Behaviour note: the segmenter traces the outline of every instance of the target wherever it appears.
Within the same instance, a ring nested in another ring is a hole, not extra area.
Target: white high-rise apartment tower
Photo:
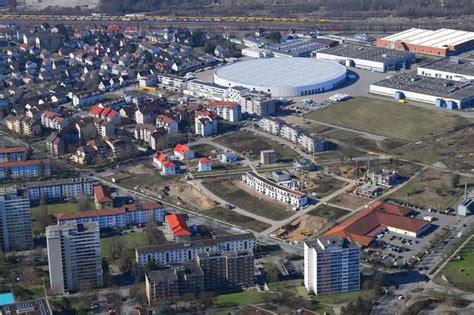
[[[72,222],[68,222],[63,225],[56,225],[47,227],[46,232],[48,257],[50,277],[51,289],[52,294],[63,294],[66,292],[72,292],[95,287],[99,287],[103,285],[103,276],[100,245],[100,232],[96,222],[90,222],[79,224]]]

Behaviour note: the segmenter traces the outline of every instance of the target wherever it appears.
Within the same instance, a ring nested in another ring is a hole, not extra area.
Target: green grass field
[[[442,133],[452,129],[457,126],[464,124],[469,120],[447,112],[439,111],[398,103],[391,100],[383,100],[366,97],[356,97],[344,102],[335,104],[328,107],[316,110],[306,115],[307,118],[337,125],[349,128],[373,133],[393,138],[410,141],[415,141],[430,135]]]
[[[470,238],[472,239],[458,252],[458,256],[462,259],[458,260],[454,257],[440,272],[438,276],[445,275],[451,284],[452,283],[457,288],[471,292],[474,292],[474,238]]]
[[[229,180],[226,178],[216,178],[212,179],[206,179],[201,183],[215,194],[228,202],[253,213],[275,220],[281,220],[291,215],[293,212],[288,211],[286,206],[275,201],[270,201],[262,198],[259,198],[258,192],[255,192],[255,195],[250,194],[236,186],[233,181]]]
[[[260,232],[270,227],[270,225],[266,223],[258,221],[252,218],[247,217],[240,214],[224,208],[220,207],[216,207],[214,208],[202,211],[202,213],[206,215],[226,222],[240,226],[246,229],[249,229],[256,232]]]
[[[294,151],[288,148],[282,146],[278,143],[260,136],[253,135],[252,133],[243,131],[232,132],[221,137],[215,138],[214,141],[220,144],[230,148],[240,153],[246,150],[251,150],[256,155],[255,159],[260,159],[260,150],[274,149],[276,153],[277,159],[281,161],[287,161],[292,160],[298,157],[298,154]]]
[[[231,303],[235,303],[236,305],[241,306],[249,304],[258,304],[264,302],[264,295],[269,293],[253,291],[245,291],[247,292],[242,292],[227,294],[220,295],[215,298],[214,302],[217,306]]]
[[[122,242],[124,245],[128,255],[131,257],[135,257],[134,251],[136,247],[145,246],[147,245],[147,243],[144,232],[135,232],[131,233],[102,238],[100,239],[102,256],[110,260],[108,253],[108,249],[111,243],[116,242]]]
[[[70,213],[78,211],[78,204],[70,202],[68,203],[61,203],[49,204],[47,205],[48,213],[51,217],[51,222],[53,222],[57,214],[62,213]],[[40,222],[39,218],[41,215],[41,207],[37,206],[30,209],[31,213],[32,224],[33,234],[36,235],[46,232],[45,231],[46,226]],[[88,203],[88,209],[95,209],[95,205],[93,200],[89,198]]]

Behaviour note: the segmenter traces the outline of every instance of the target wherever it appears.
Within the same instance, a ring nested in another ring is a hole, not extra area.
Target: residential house
[[[201,172],[211,171],[212,170],[212,166],[211,161],[207,158],[200,158],[198,162],[198,171]]]
[[[180,144],[178,143],[174,148],[174,155],[180,160],[192,159],[194,158],[194,154],[193,150],[186,145]]]
[[[166,115],[158,115],[156,118],[156,125],[165,129],[168,133],[169,134],[173,134],[178,133],[178,125],[176,121],[170,117]]]
[[[93,189],[94,193],[94,197],[96,208],[97,210],[112,208],[113,206],[113,199],[107,186],[101,185],[95,185]]]
[[[161,163],[162,165],[161,175],[165,176],[169,175],[173,175],[176,174],[176,167],[174,163],[170,161],[165,161]]]

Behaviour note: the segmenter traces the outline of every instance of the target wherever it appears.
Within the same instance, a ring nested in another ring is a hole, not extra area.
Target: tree
[[[44,178],[45,174],[45,166],[43,162],[44,161],[40,161],[38,165],[38,172],[39,176],[41,179]]]
[[[88,210],[88,199],[86,195],[81,195],[77,197],[77,210],[79,211],[83,211]]]
[[[456,173],[455,173],[451,175],[451,184],[452,188],[456,188],[460,183],[460,179],[461,179],[460,175]]]
[[[162,242],[162,236],[158,228],[154,214],[152,214],[147,221],[145,227],[145,234],[146,240],[148,245],[158,244]]]
[[[166,315],[170,313],[171,311],[171,307],[169,302],[168,301],[163,299],[164,300],[161,300],[155,309],[155,313],[158,315]]]
[[[12,173],[11,168],[6,168],[5,173],[5,177],[7,180],[11,180],[13,178],[13,174]]]
[[[106,247],[105,246],[105,251],[109,257],[113,259],[113,260],[118,259],[124,256],[126,256],[126,244],[125,240],[120,240],[117,238],[111,238]]]
[[[53,219],[49,214],[48,207],[46,201],[45,195],[41,193],[40,200],[40,209],[38,218],[38,222],[43,230],[46,226],[54,224],[54,220]]]

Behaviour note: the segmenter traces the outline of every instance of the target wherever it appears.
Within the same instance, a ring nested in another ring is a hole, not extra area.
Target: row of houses
[[[281,185],[265,177],[254,172],[248,172],[242,175],[242,181],[254,190],[280,202],[289,204],[297,208],[304,206],[308,203],[307,195],[303,192],[298,191],[291,189],[286,186]]]
[[[259,127],[266,132],[273,134],[297,144],[306,152],[312,154],[326,151],[332,149],[333,144],[326,141],[320,136],[317,134],[308,132],[301,128],[293,125],[289,125],[284,121],[280,119],[271,117],[266,117],[259,120]]]

